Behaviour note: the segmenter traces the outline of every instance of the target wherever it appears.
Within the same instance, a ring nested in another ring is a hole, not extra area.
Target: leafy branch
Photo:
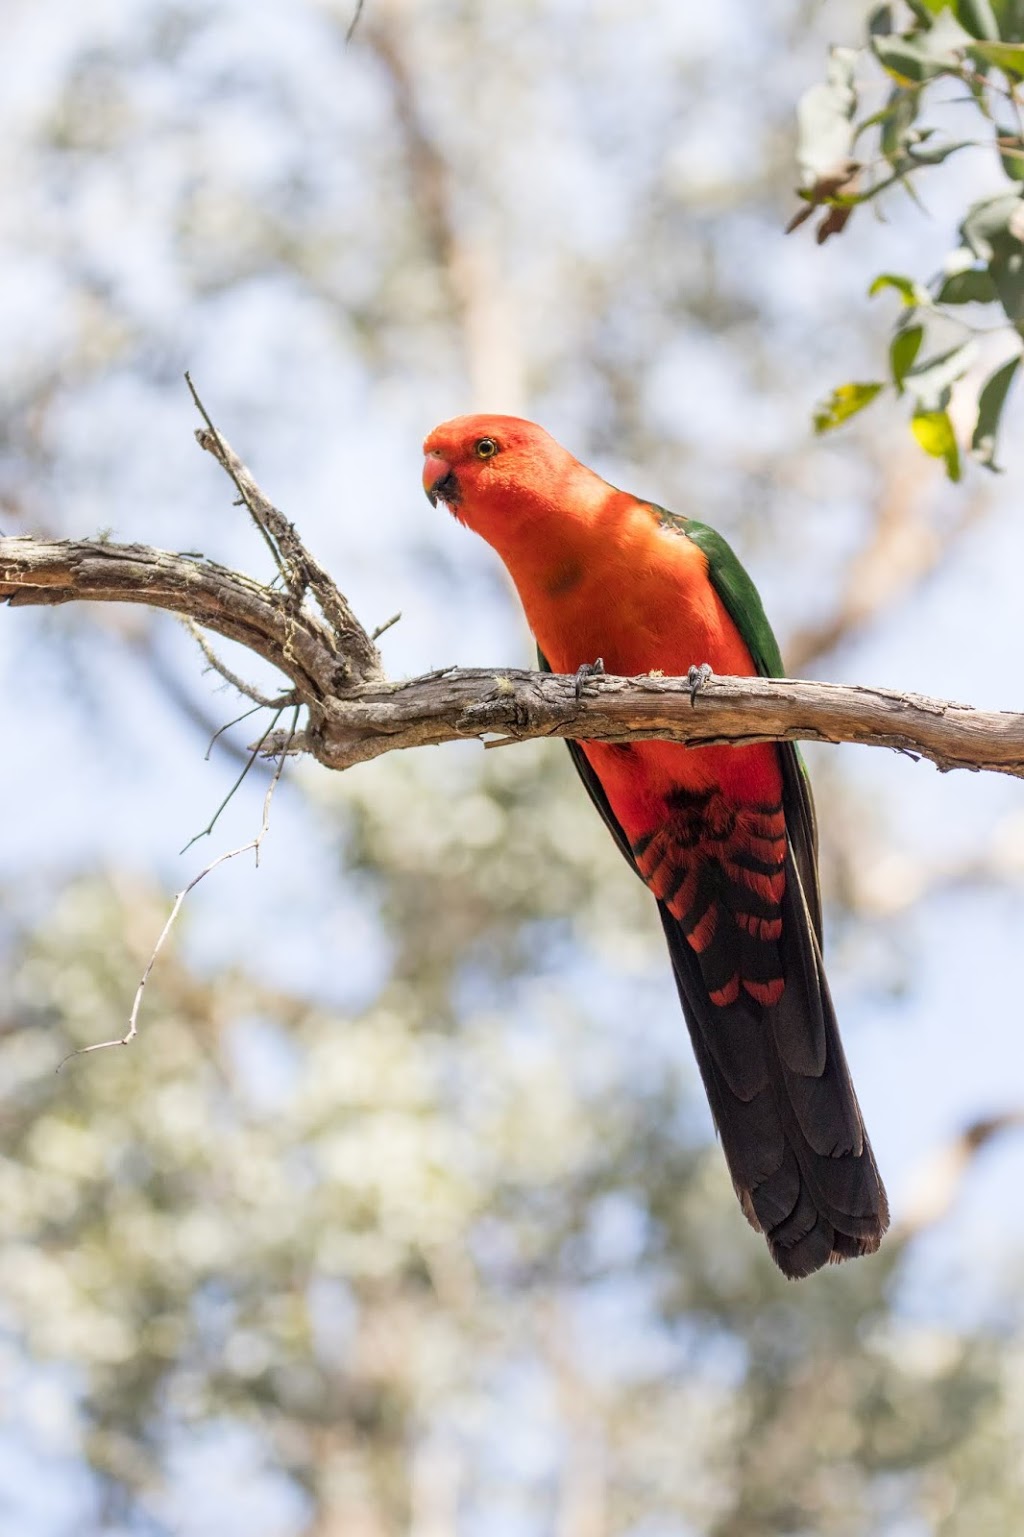
[[[988,149],[1005,183],[1003,190],[972,203],[959,226],[959,244],[943,258],[939,271],[925,282],[901,273],[877,275],[868,292],[895,291],[901,302],[890,339],[888,379],[840,384],[816,412],[813,423],[819,434],[842,425],[889,389],[911,402],[911,433],[924,452],[943,461],[950,480],[961,478],[963,448],[982,466],[996,471],[996,443],[1003,409],[1024,353],[1024,0],[885,0],[870,10],[864,46],[831,50],[826,80],[807,91],[798,108],[802,208],[790,223],[791,231],[825,209],[816,234],[819,243],[845,230],[856,208],[900,187],[916,200],[919,178],[966,148]],[[962,386],[980,357],[976,336],[996,330],[1005,338],[1004,356],[980,386],[974,401],[969,441],[961,445],[948,409],[954,386]],[[952,139],[921,118],[932,107],[948,118],[954,107],[967,107],[978,125],[974,135]],[[870,98],[880,88],[886,92],[884,104],[872,111]],[[863,76],[869,100],[862,114]],[[992,318],[979,325],[978,311]]]

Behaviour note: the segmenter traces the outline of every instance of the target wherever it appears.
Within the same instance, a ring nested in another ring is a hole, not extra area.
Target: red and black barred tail
[[[889,1222],[888,1206],[844,1055],[821,957],[814,814],[807,778],[794,748],[786,743],[777,748],[784,786],[783,804],[737,806],[715,791],[677,790],[665,808],[667,815],[654,831],[630,842],[582,746],[570,740],[567,745],[584,785],[628,862],[656,896],[693,1047],[740,1204],[752,1225],[766,1237],[773,1260],[788,1277],[803,1277],[831,1262],[876,1251]]]
[[[686,1020],[723,1148],[742,1207],[754,1227],[765,1234],[773,1259],[788,1277],[804,1277],[827,1263],[875,1251],[888,1224],[887,1204],[844,1055],[808,903],[786,833],[782,807],[727,808],[715,795],[682,797],[666,827],[631,849],[639,872],[656,893]]]

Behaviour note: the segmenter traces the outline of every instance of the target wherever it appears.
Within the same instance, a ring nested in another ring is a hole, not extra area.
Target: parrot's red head
[[[567,509],[578,503],[581,477],[602,484],[540,426],[521,418],[498,415],[470,415],[456,418],[434,429],[424,441],[423,487],[432,504],[443,501],[457,518],[475,530],[506,556],[510,545],[566,519]]]

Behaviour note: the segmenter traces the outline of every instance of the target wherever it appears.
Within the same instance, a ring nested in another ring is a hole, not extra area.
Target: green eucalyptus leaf
[[[991,37],[998,40],[999,32],[990,0],[907,0],[908,7],[925,29],[933,28],[946,11],[952,19],[974,37]]]
[[[889,114],[882,128],[880,139],[880,145],[883,155],[890,159],[896,155],[903,144],[907,133],[912,127],[916,118],[920,97],[918,92],[896,86],[889,97]]]
[[[965,53],[975,41],[948,8],[944,7],[935,19],[918,30],[892,36],[872,36],[871,42],[872,49],[884,68],[901,83],[919,84],[943,73],[960,73]]]
[[[972,45],[969,50],[972,57],[989,65],[993,65],[1014,80],[1024,78],[1024,44],[1018,44],[994,42],[979,42]]]
[[[922,201],[908,175],[904,174],[896,179],[909,198],[922,213],[926,215],[928,211]]]
[[[1021,355],[1017,354],[988,378],[979,395],[977,423],[971,441],[971,453],[981,464],[995,472],[999,468],[995,463],[996,440],[1002,411],[1011,385],[1021,363]]]
[[[950,12],[957,23],[974,37],[998,39],[1000,35],[993,7],[989,0],[907,0],[910,8],[922,23],[926,27],[937,21],[944,12]]]
[[[958,18],[960,9],[958,3],[957,14],[945,3],[932,25],[923,36],[922,42],[932,56],[944,63],[951,57],[958,63],[961,52],[970,47],[974,39]]]
[[[879,292],[891,288],[900,294],[905,305],[929,307],[933,301],[928,290],[906,275],[894,273],[882,273],[875,277],[868,290],[868,296],[873,297]]]
[[[944,72],[945,66],[931,58],[926,51],[921,48],[914,35],[892,37],[872,37],[872,49],[884,69],[901,85],[920,84]],[[956,67],[958,61],[953,57],[947,67]]]
[[[916,398],[920,412],[935,413],[945,408],[952,385],[964,375],[977,356],[977,345],[972,339],[941,354],[929,358],[907,370],[903,378],[903,387]]]
[[[814,430],[819,435],[838,427],[870,404],[885,387],[884,382],[873,381],[869,382],[852,382],[836,387],[825,402],[815,411],[813,419]]]
[[[947,158],[965,148],[975,147],[975,140],[958,141],[931,146],[920,143],[915,144],[911,139],[906,145],[906,155],[913,163],[921,165],[935,165],[943,163]]]
[[[1024,41],[1024,0],[991,0],[992,8],[998,25],[998,36],[1005,42],[1017,42]]]
[[[979,259],[987,263],[999,300],[1009,320],[1024,333],[1024,198],[1016,191],[978,202],[970,209],[961,226],[961,233],[966,243]]]
[[[1019,192],[1008,192],[983,200],[972,205],[961,225],[960,232],[965,243],[980,261],[990,262],[995,254],[996,243],[1004,242],[1007,238],[1020,243],[1019,222],[1024,203]]]
[[[957,19],[974,38],[998,42],[1000,38],[999,26],[990,0],[957,0],[955,11]]]
[[[1024,334],[1024,245],[1000,242],[989,268],[999,300],[1008,319]]]
[[[924,329],[923,325],[911,325],[897,330],[892,339],[889,350],[890,370],[894,384],[899,394],[903,393],[905,376],[913,365],[923,341]]]
[[[891,0],[883,0],[883,3],[874,6],[868,16],[868,34],[869,38],[876,36],[888,36],[896,30],[895,25],[894,6]]]
[[[988,303],[995,302],[998,297],[994,282],[987,268],[973,268],[951,274],[943,282],[936,295],[936,302],[945,304]]]
[[[854,142],[872,127],[880,127],[879,144],[883,156],[891,161],[901,152],[907,135],[915,121],[919,103],[919,92],[895,85],[884,108],[860,122],[855,131]]]
[[[997,128],[997,145],[1003,170],[1010,179],[1024,182],[1024,138],[1012,129],[1004,128]]]
[[[951,481],[959,481],[961,473],[959,449],[948,412],[944,410],[916,411],[911,421],[911,429],[918,444],[928,455],[944,460],[947,475]]]

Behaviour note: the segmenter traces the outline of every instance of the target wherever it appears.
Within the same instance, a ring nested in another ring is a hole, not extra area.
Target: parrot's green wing
[[[709,578],[749,650],[759,675],[767,677],[783,677],[785,673],[779,647],[767,618],[757,588],[724,538],[709,526],[657,508],[662,523],[689,538],[707,556]],[[809,779],[804,762],[794,743],[777,744],[784,782],[784,804],[787,827],[805,898],[819,945],[822,941],[822,917],[817,865],[817,827]]]

